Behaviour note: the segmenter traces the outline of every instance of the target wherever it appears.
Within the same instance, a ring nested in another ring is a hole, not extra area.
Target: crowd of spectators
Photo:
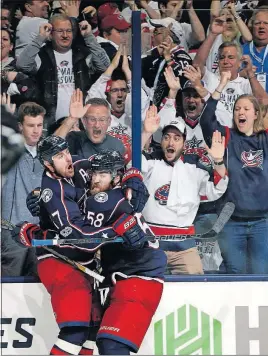
[[[225,200],[233,200],[237,208],[233,216],[217,242],[196,243],[187,241],[161,246],[167,253],[168,259],[167,273],[175,274],[230,273],[268,273],[268,133],[268,59],[268,0],[250,1],[137,0],[104,1],[92,0],[35,0],[1,1],[1,103],[17,117],[18,126],[25,140],[25,152],[6,176],[2,188],[2,218],[13,224],[24,220],[38,224],[38,219],[32,216],[26,206],[26,197],[35,188],[41,185],[43,169],[37,157],[36,147],[41,136],[56,134],[67,139],[72,154],[88,158],[104,149],[114,149],[124,155],[126,164],[131,164],[132,120],[143,120],[142,145],[143,153],[142,170],[150,196],[144,215],[148,222],[184,228],[194,225],[197,233],[208,231],[215,221]],[[141,117],[132,117],[131,12],[140,9],[142,46]],[[3,268],[4,275],[34,274],[34,269],[21,268],[23,264],[29,265],[29,253],[23,253],[3,234],[2,243],[2,267],[18,258],[17,268]],[[193,168],[180,168],[182,160]],[[235,183],[241,197],[233,195]],[[224,142],[226,149],[221,157]],[[165,179],[159,179],[162,173]]]

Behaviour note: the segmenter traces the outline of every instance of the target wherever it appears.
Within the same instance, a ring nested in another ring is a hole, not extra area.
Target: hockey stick
[[[93,271],[79,263],[74,261],[52,249],[48,247],[43,246],[43,248],[55,256],[63,260],[74,267],[76,269],[92,277],[102,283],[105,278],[105,277]],[[10,230],[12,230],[16,227],[11,223],[4,219],[1,219],[1,224],[2,224],[8,228]]]
[[[106,237],[100,238],[92,238],[72,239],[55,239],[41,240],[33,239],[32,242],[32,246],[34,247],[55,246],[63,244],[70,244],[68,245],[75,244],[99,244],[116,243],[120,243],[124,242],[123,238],[117,236],[113,238],[104,238]],[[154,239],[154,236],[150,236],[150,237]]]
[[[102,283],[105,278],[105,277],[91,270],[79,263],[74,261],[63,255],[62,255],[56,251],[55,251],[48,247],[43,246],[43,248],[52,254],[63,260],[77,269],[82,272],[92,277]]]
[[[215,241],[218,234],[230,218],[234,211],[235,207],[234,203],[228,202],[224,206],[216,221],[212,227],[208,232],[202,234],[166,235],[157,235],[153,236],[147,235],[148,241],[154,241],[155,239],[161,241],[182,241],[192,239],[203,242],[210,241],[210,242]],[[59,239],[37,240],[32,240],[32,246],[37,247],[65,244],[95,244],[120,243],[124,242],[123,237],[115,237],[113,238],[95,238],[73,239]]]
[[[217,240],[217,236],[221,231],[232,215],[235,209],[235,204],[231,202],[227,202],[222,209],[216,221],[210,230],[206,232],[201,234],[183,235],[164,235],[157,237],[160,241],[177,241],[189,239],[194,239],[201,242],[205,242],[207,241],[212,242]]]

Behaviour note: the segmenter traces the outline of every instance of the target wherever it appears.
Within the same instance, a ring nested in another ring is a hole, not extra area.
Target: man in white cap
[[[199,168],[203,167],[213,176],[213,163],[212,159],[208,154],[206,150],[206,146],[199,120],[206,101],[210,95],[204,87],[204,83],[197,78],[194,82],[188,80],[182,88],[179,82],[170,68],[165,73],[166,80],[169,86],[169,96],[163,100],[159,113],[160,119],[160,126],[158,130],[153,136],[153,145],[156,147],[160,144],[162,136],[162,128],[181,114],[186,126],[186,137],[183,154],[187,156],[187,163],[191,159],[194,164],[198,163]],[[209,230],[215,222],[217,218],[215,201],[207,201],[206,197],[204,196],[198,210],[194,223],[196,233],[203,233]],[[199,255],[201,256],[204,271],[213,271],[218,270],[222,261],[221,254],[219,249],[218,242],[212,242],[198,242],[197,244]],[[192,78],[192,74],[195,69],[190,65],[184,72],[186,76]],[[199,85],[202,90],[197,91],[195,87]]]
[[[212,181],[208,172],[194,164],[189,164],[186,156],[182,155],[186,137],[186,127],[184,121],[178,118],[169,123],[163,128],[160,151],[149,154],[143,153],[142,160],[142,172],[144,176],[144,181],[150,194],[149,199],[143,211],[143,215],[150,226],[157,235],[165,235],[190,234],[194,233],[193,223],[201,201],[201,196],[205,196],[210,200],[218,200],[227,189],[228,179],[223,161],[224,149],[224,140],[218,131],[214,133],[211,148],[205,147],[214,161],[214,181]],[[187,240],[182,242],[161,242],[160,246],[166,253],[168,258],[167,271],[172,274],[203,274],[202,264],[193,240]],[[158,128],[160,121],[156,107],[152,105],[147,113],[142,134],[142,149],[153,134]]]

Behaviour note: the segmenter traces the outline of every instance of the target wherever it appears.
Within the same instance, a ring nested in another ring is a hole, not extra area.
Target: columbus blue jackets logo
[[[213,167],[212,166],[212,162],[205,149],[201,147],[196,147],[194,148],[186,148],[183,153],[185,154],[183,155],[195,155],[199,157],[198,161],[200,164],[200,165],[205,167],[205,169]]]
[[[241,159],[244,164],[242,168],[248,167],[255,168],[259,168],[263,170],[263,150],[261,150],[253,151],[251,150],[247,152],[245,151],[244,150],[241,154]]]
[[[201,147],[203,140],[198,140],[195,135],[194,135],[191,140],[186,141],[185,146],[184,152],[182,152],[186,155],[196,155],[200,157],[198,161],[200,165],[206,169],[207,170],[212,168],[212,161],[208,155],[206,149],[203,147]]]
[[[167,202],[170,188],[170,184],[165,184],[156,190],[154,197],[155,197],[155,201],[156,199],[160,205],[167,205]]]
[[[41,199],[46,203],[48,203],[51,199],[53,195],[53,193],[51,189],[48,188],[46,189],[42,192]]]
[[[118,139],[122,142],[125,148],[125,154],[124,156],[126,165],[130,160],[131,158],[131,145],[132,139],[131,141],[131,137],[128,133],[124,132],[127,131],[128,127],[126,126],[121,125],[121,123],[120,122],[117,126],[113,126],[108,132],[109,135]]]
[[[94,197],[94,200],[100,203],[105,203],[108,199],[108,194],[104,192],[99,192],[101,193],[97,193]]]
[[[65,60],[60,63],[60,67],[63,67],[68,66],[69,62]]]

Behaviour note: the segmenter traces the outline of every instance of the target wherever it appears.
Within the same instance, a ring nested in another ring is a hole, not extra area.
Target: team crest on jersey
[[[105,203],[108,199],[108,194],[104,192],[99,192],[101,193],[97,193],[94,197],[94,200],[100,203]]]
[[[185,145],[184,154],[187,155],[195,155],[199,156],[199,164],[201,164],[205,169],[209,168],[208,169],[212,168],[212,162],[210,158],[207,153],[206,149],[204,147],[200,147],[201,143],[202,145],[203,140],[198,140],[194,134],[193,139],[186,141]]]
[[[65,237],[69,236],[72,232],[72,228],[68,226],[67,226],[62,230],[61,229],[60,234],[64,237]]]
[[[53,195],[53,193],[51,189],[48,188],[46,189],[42,192],[41,199],[46,203],[48,203],[51,199]]]
[[[165,184],[156,190],[154,197],[155,197],[155,201],[156,199],[160,205],[167,205],[167,202],[170,188],[170,184]]]
[[[128,133],[124,132],[127,130],[127,126],[122,126],[120,123],[116,126],[111,128],[108,132],[109,135],[118,139],[122,142],[125,148],[125,153],[124,157],[126,165],[130,160],[131,158],[131,141],[132,143],[131,137]]]
[[[253,151],[251,150],[247,152],[245,151],[244,150],[241,154],[241,159],[244,164],[242,168],[249,167],[253,168],[255,167],[259,168],[263,170],[263,150],[261,150]]]
[[[210,169],[212,168],[212,161],[208,155],[206,154],[207,155],[202,155],[199,160],[199,164],[205,168]]]

